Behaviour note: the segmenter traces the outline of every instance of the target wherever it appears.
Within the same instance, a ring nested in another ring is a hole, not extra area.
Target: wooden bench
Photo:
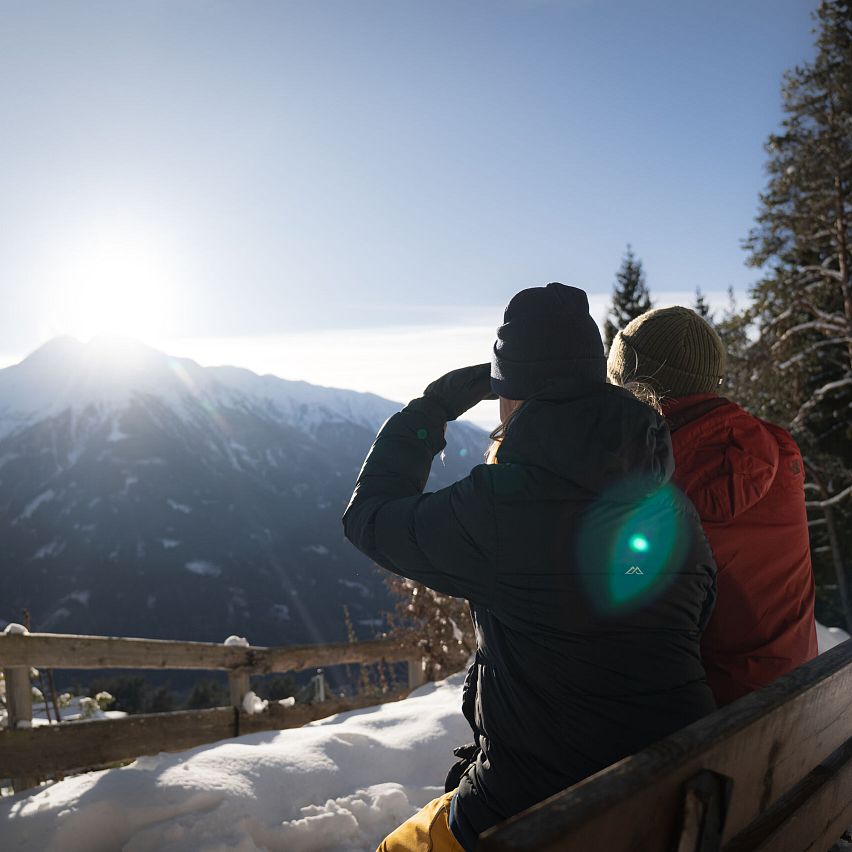
[[[563,850],[567,852],[753,852],[826,852],[852,823],[852,640],[847,640],[782,678],[567,789],[483,834],[478,848],[486,852],[532,850]]]

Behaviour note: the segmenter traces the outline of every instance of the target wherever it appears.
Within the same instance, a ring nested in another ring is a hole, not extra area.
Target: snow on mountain
[[[98,337],[86,345],[66,336],[45,344],[19,364],[0,370],[0,439],[68,409],[77,414],[92,405],[104,416],[126,407],[134,397],[154,396],[184,419],[196,418],[199,405],[234,408],[249,408],[279,422],[303,428],[330,421],[355,423],[374,430],[400,406],[373,394],[314,386],[305,382],[284,380],[271,375],[260,376],[246,369],[226,366],[206,368],[189,359],[171,357],[139,342],[122,338]],[[114,443],[130,437],[113,420],[108,440]]]
[[[293,382],[232,367],[203,368],[191,360],[174,358],[134,341],[101,338],[86,344],[59,337],[0,375],[0,622],[19,620],[22,608],[31,611],[33,630],[131,635],[213,641],[251,629],[255,645],[345,640],[344,604],[364,638],[371,638],[384,612],[393,609],[379,572],[343,538],[340,518],[367,450],[382,422],[402,406],[374,395]],[[451,423],[446,454],[434,463],[428,486],[431,491],[463,477],[482,457],[488,435],[471,424]],[[79,589],[92,590],[88,606],[68,595]],[[148,600],[144,614],[135,604]]]

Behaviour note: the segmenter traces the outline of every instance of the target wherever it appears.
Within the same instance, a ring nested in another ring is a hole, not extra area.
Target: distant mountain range
[[[191,360],[171,357],[134,341],[99,339],[85,345],[69,338],[57,338],[16,365],[0,370],[0,628],[29,609],[32,630],[219,641],[236,632],[258,645],[345,640],[343,605],[347,605],[360,638],[370,638],[390,605],[379,570],[343,539],[340,519],[364,456],[379,427],[400,405],[371,394],[320,387],[230,367],[203,368]],[[488,440],[484,431],[467,423],[451,423],[444,461],[436,460],[428,488],[439,488],[461,478],[481,459]]]

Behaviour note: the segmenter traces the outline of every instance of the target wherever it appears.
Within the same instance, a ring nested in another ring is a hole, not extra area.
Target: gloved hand
[[[481,401],[487,399],[497,399],[496,395],[491,391],[490,376],[491,365],[487,363],[453,370],[428,385],[424,392],[424,397],[438,404],[445,413],[447,421],[454,420]]]
[[[452,765],[445,779],[445,792],[448,793],[458,788],[462,777],[470,765],[475,762],[479,753],[479,746],[474,743],[470,743],[453,749],[453,753],[458,759],[456,763]]]

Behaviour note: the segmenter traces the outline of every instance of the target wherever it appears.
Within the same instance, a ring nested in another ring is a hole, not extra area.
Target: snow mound
[[[463,672],[441,682],[424,685],[402,701],[339,714],[297,729],[259,733],[175,753],[140,758],[125,767],[72,777],[47,787],[33,796],[22,794],[0,801],[0,819],[3,825],[3,847],[25,852],[285,852],[372,852],[384,836],[442,791],[446,772],[455,759],[451,748],[470,739],[470,730],[460,711]]]

